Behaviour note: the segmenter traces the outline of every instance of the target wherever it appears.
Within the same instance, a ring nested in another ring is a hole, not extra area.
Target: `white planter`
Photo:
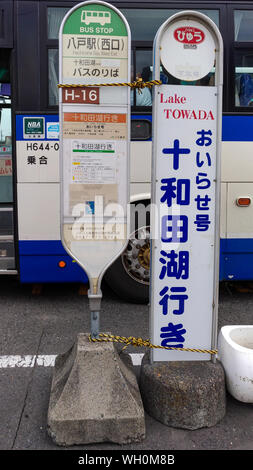
[[[253,325],[234,325],[230,326],[225,326],[221,328],[218,339],[218,356],[225,370],[227,388],[229,392],[233,397],[242,402],[253,403]]]

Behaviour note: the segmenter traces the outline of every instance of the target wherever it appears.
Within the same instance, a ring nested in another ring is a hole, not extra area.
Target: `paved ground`
[[[90,323],[87,297],[78,293],[79,285],[46,285],[38,296],[32,293],[32,286],[22,286],[8,279],[0,282],[0,313],[1,317],[0,350],[1,367],[0,372],[0,449],[59,449],[47,435],[46,429],[48,405],[53,367],[36,364],[32,367],[4,367],[3,356],[7,356],[6,360],[9,365],[10,356],[45,355],[49,356],[64,352],[72,346],[78,332],[89,331]],[[155,450],[183,450],[193,449],[197,450],[232,449],[253,450],[253,404],[244,404],[227,395],[227,410],[225,418],[214,427],[190,431],[165,426],[146,415],[146,438],[142,443],[120,447],[112,444],[86,445],[86,449]],[[125,336],[133,335],[145,338],[149,337],[148,326],[148,306],[129,304],[118,299],[109,289],[105,287],[101,320],[101,331],[108,331]],[[219,314],[219,327],[230,324],[253,324],[253,284],[245,283],[243,284],[221,284],[220,289]],[[129,352],[142,353],[130,348]],[[135,367],[136,373],[138,378],[139,367]]]

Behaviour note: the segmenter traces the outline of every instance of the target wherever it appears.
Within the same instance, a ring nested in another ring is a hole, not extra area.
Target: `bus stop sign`
[[[166,82],[155,89],[153,145],[152,206],[157,209],[155,224],[159,229],[152,232],[151,323],[151,335],[152,343],[162,346],[175,348],[174,350],[156,349],[152,352],[152,359],[156,361],[199,360],[210,360],[210,355],[199,352],[177,351],[177,348],[210,350],[216,348],[218,289],[220,161],[222,85],[222,40],[216,25],[206,16],[198,12],[184,11],[173,16],[164,23],[157,33],[154,45],[154,79],[159,80],[161,71]]]
[[[66,250],[83,268],[89,277],[90,285],[89,297],[101,297],[100,288],[102,276],[106,269],[124,249],[127,242],[127,208],[129,197],[129,158],[130,114],[129,110],[130,96],[128,87],[107,86],[116,82],[126,82],[130,80],[130,30],[125,18],[116,8],[104,2],[98,1],[87,1],[76,6],[69,11],[62,22],[59,35],[59,71],[60,83],[59,87],[61,186],[61,239]]]

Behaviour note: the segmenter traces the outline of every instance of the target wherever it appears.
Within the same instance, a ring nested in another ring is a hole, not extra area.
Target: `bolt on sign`
[[[60,30],[59,39],[60,47],[59,72],[61,88],[59,92],[60,114],[61,170],[61,235],[63,244],[68,252],[85,270],[89,277],[91,294],[96,295],[100,290],[100,283],[104,271],[124,249],[127,241],[127,208],[129,197],[129,153],[130,131],[130,91],[128,87],[98,86],[123,81],[130,81],[130,30],[127,22],[121,13],[114,7],[107,3],[99,1],[94,2],[88,1],[79,4],[70,10],[63,20]]]
[[[186,10],[175,15],[161,26],[157,33],[154,44],[154,79],[160,79],[160,72],[166,78],[165,83],[155,89],[153,121],[153,157],[152,202],[157,211],[153,211],[151,301],[151,339],[154,344],[167,347],[180,348],[215,349],[217,340],[217,317],[218,295],[220,167],[223,48],[221,36],[215,24],[203,14]],[[152,353],[152,361],[205,360],[210,360],[210,354],[162,349],[154,349]]]

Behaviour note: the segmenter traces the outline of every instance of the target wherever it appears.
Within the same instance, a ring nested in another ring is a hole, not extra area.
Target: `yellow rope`
[[[138,92],[141,93],[141,89],[145,88],[146,87],[150,88],[155,85],[161,85],[163,81],[157,80],[153,80],[146,82],[145,82],[140,78],[137,79],[137,80],[133,82],[119,83],[109,83],[89,84],[57,84],[58,88],[70,88],[91,87],[112,86],[127,86],[131,88],[138,89]]]
[[[100,333],[99,336],[101,338],[92,338],[90,334],[89,338],[90,342],[117,342],[125,344],[123,350],[130,345],[137,347],[144,347],[162,349],[182,351],[194,352],[210,354],[216,355],[218,351],[216,350],[201,349],[191,348],[181,348],[165,346],[154,345],[148,340],[144,340],[141,338],[136,338],[132,336],[128,337],[119,336],[115,335],[109,335],[104,333]]]

